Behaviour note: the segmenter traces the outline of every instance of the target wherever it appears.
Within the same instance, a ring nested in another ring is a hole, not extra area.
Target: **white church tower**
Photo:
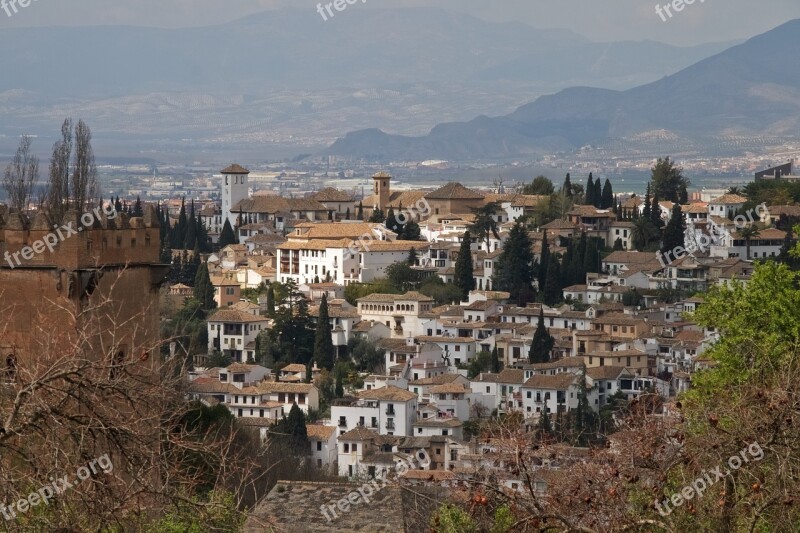
[[[226,219],[230,222],[231,226],[235,227],[237,220],[238,212],[233,212],[233,207],[241,201],[248,198],[248,180],[249,170],[237,164],[234,164],[222,170],[222,198],[221,213],[223,226]]]

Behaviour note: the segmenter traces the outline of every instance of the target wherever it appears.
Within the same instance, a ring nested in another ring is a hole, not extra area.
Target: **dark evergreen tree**
[[[196,246],[191,257],[188,257],[188,252],[184,250],[184,256],[186,259],[183,265],[183,283],[189,286],[194,286],[196,279],[197,272],[201,262],[200,253]]]
[[[615,241],[613,246],[613,250],[616,251],[623,251],[624,249],[623,243],[621,238],[618,237]]]
[[[420,240],[421,232],[420,228],[417,222],[413,220],[409,220],[403,227],[403,232],[401,237],[398,238],[401,240],[412,241],[416,241]]]
[[[182,198],[181,207],[177,223],[174,230],[175,236],[173,240],[173,249],[183,249],[186,241],[186,237],[188,229],[188,220],[185,205],[185,198]]]
[[[411,248],[407,259],[407,263],[411,266],[416,266],[418,261],[418,256],[415,248]]]
[[[313,357],[319,367],[328,370],[332,370],[334,365],[334,348],[332,342],[332,329],[330,323],[327,295],[323,294],[319,309],[319,313],[315,332],[314,349]]]
[[[555,340],[549,333],[545,325],[543,310],[541,308],[536,330],[533,337],[529,353],[529,362],[532,364],[546,363],[550,361],[551,355],[551,351],[554,345]]]
[[[601,201],[601,208],[604,209],[616,208],[616,204],[615,204],[612,186],[610,180],[606,179],[602,190]]]
[[[270,284],[267,291],[267,300],[266,304],[267,308],[267,316],[272,317],[275,315],[275,297],[274,288],[272,284]]]
[[[357,215],[356,217],[357,219],[362,221],[364,220],[363,203],[364,202],[360,201],[358,207]]]
[[[351,215],[350,208],[351,207],[347,207],[345,215],[345,220],[350,220]]]
[[[343,379],[341,374],[337,374],[335,381],[335,397],[340,398],[344,397]]]
[[[565,196],[571,199],[573,195],[572,190],[572,186],[570,177],[570,173],[567,173],[566,176],[564,183],[562,187],[562,191]]]
[[[652,220],[651,211],[651,186],[648,182],[643,205],[642,217],[648,220]]]
[[[686,225],[682,212],[680,204],[674,203],[670,219],[663,233],[663,237],[661,251],[663,253],[672,253],[676,248],[684,246]]]
[[[538,284],[539,290],[542,290],[545,284],[546,276],[546,269],[549,264],[550,251],[549,247],[549,243],[547,239],[547,231],[543,229],[543,234],[542,247],[539,262],[540,267],[539,269]]]
[[[220,249],[232,244],[236,244],[237,242],[233,229],[228,219],[226,219],[221,233],[219,239],[219,245]]]
[[[196,223],[196,228],[195,232],[196,238],[196,242],[202,254],[203,253],[209,253],[211,250],[210,241],[207,230],[201,218],[203,217],[197,216]]]
[[[144,213],[142,203],[140,198],[137,194],[137,197],[135,203],[133,207],[132,215],[135,217],[140,217],[140,218],[144,216]]]
[[[495,345],[492,351],[491,360],[491,373],[499,373],[502,369],[501,363],[499,357],[499,351],[497,345]]]
[[[663,227],[663,220],[661,216],[661,209],[659,203],[659,199],[657,194],[654,194],[653,196],[651,208],[650,212],[651,218],[651,222],[656,229],[660,231]]]
[[[600,271],[599,262],[599,252],[597,240],[593,237],[588,243],[584,260],[584,273],[597,273]]]
[[[195,213],[194,202],[192,198],[190,205],[190,209],[187,224],[187,229],[184,248],[188,250],[194,250],[197,242],[197,221]]]
[[[543,294],[543,302],[549,306],[555,305],[562,300],[563,294],[560,282],[560,272],[558,260],[555,256],[551,254],[548,263],[545,284]]]
[[[454,284],[458,287],[461,292],[461,297],[462,301],[467,301],[469,292],[475,288],[475,283],[471,247],[472,238],[469,231],[466,231],[463,237],[459,252],[455,266],[454,279]]]
[[[396,217],[395,216],[393,208],[389,207],[387,212],[385,221],[384,223],[387,229],[396,233],[400,234],[400,233]]]
[[[119,196],[117,196],[116,200],[114,203],[115,207],[115,211],[118,213],[122,213],[123,211],[123,206],[120,200]]]
[[[313,378],[313,366],[312,361],[309,361],[306,366],[306,374],[305,383],[309,384],[312,382]]]
[[[593,196],[594,201],[594,205],[596,208],[600,208],[602,204],[602,185],[599,177],[595,182],[594,187],[595,188]]]
[[[194,284],[193,295],[194,299],[198,301],[202,309],[207,310],[213,309],[216,305],[214,298],[214,287],[211,282],[206,262],[201,262],[198,268]]]
[[[531,300],[532,294],[533,269],[534,261],[533,253],[531,249],[531,243],[524,226],[518,220],[510,230],[509,236],[498,259],[493,278],[493,286],[496,290],[509,292],[512,300],[523,306]]]
[[[585,196],[584,205],[595,205],[595,189],[593,177],[592,173],[590,173],[588,178],[586,187],[585,192]]]
[[[538,429],[540,436],[545,437],[553,435],[553,429],[551,419],[547,407],[544,407],[540,416],[538,424]]]
[[[386,218],[382,210],[378,208],[375,208],[368,222],[375,223],[385,223]]]

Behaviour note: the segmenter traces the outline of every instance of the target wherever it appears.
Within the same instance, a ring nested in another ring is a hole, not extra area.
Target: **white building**
[[[378,388],[359,392],[356,398],[336,400],[331,407],[331,424],[338,428],[339,436],[357,427],[373,429],[383,435],[411,435],[412,424],[416,420],[417,404],[417,394],[392,386]]]
[[[207,325],[208,331],[208,353],[210,354],[217,350],[238,362],[246,362],[255,360],[255,339],[261,331],[267,328],[268,322],[267,318],[254,315],[240,310],[228,308],[221,308],[209,317]]]
[[[248,182],[249,170],[237,164],[234,164],[222,170],[222,188],[221,192],[222,202],[221,208],[222,224],[224,225],[225,220],[229,221],[232,228],[236,225],[238,215],[233,208],[242,200],[246,199],[249,195]],[[221,232],[222,226],[219,227]]]

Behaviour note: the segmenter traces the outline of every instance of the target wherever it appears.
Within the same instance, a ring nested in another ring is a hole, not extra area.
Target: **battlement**
[[[124,213],[107,214],[99,208],[92,212],[81,214],[73,210],[68,211],[61,223],[55,223],[47,212],[41,210],[32,219],[17,211],[0,208],[0,269],[53,267],[70,270],[90,268],[106,265],[158,264],[160,257],[160,225],[154,206],[147,206],[143,217],[130,218]]]

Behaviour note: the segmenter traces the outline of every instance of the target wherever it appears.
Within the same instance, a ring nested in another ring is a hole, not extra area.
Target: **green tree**
[[[631,230],[632,243],[635,249],[640,251],[644,248],[656,237],[658,233],[648,218],[640,217],[633,221],[634,226]]]
[[[690,183],[688,179],[683,175],[683,169],[668,158],[659,158],[654,166],[651,170],[651,181],[653,185],[652,195],[664,201],[669,201],[675,203],[688,204],[688,194],[687,190]]]
[[[604,184],[601,195],[601,203],[600,207],[603,209],[609,209],[615,206],[615,204],[612,186],[610,181],[607,177]]]
[[[534,334],[529,352],[529,361],[531,364],[546,363],[550,361],[551,355],[555,340],[549,333],[545,325],[543,310],[541,308],[536,330]]]
[[[485,251],[490,251],[490,240],[492,236],[499,240],[499,228],[495,216],[500,208],[499,204],[495,202],[491,202],[479,208],[473,210],[475,217],[473,223],[468,228],[471,234],[475,236],[477,241],[486,243]]]
[[[564,195],[570,198],[572,198],[573,193],[572,188],[571,180],[570,177],[570,173],[567,173],[566,176],[564,183],[561,190]]]
[[[418,256],[415,248],[411,248],[407,259],[407,263],[412,267],[417,265],[418,261]]]
[[[751,255],[750,251],[751,245],[751,241],[759,237],[760,235],[760,231],[758,227],[753,224],[748,224],[738,230],[738,235],[745,240],[746,250],[746,259],[750,260]]]
[[[214,299],[214,287],[211,282],[206,262],[201,262],[198,266],[195,278],[193,292],[193,297],[200,305],[202,310],[210,310],[216,307],[216,303]]]
[[[421,230],[418,223],[415,220],[411,219],[402,227],[402,234],[398,238],[398,240],[413,241],[419,241],[421,234]]]
[[[549,245],[547,238],[547,232],[546,228],[543,232],[542,246],[540,256],[537,280],[539,291],[543,290],[546,283],[546,270],[549,263],[550,254]]]
[[[553,255],[551,254],[548,262],[545,286],[543,290],[542,301],[549,306],[555,305],[562,300],[563,296],[562,288],[560,285],[560,271],[558,259]]]
[[[363,221],[364,219],[363,203],[364,202],[360,201],[358,207],[356,218]]]
[[[227,218],[224,223],[223,228],[220,234],[219,241],[219,245],[220,249],[232,244],[236,244],[237,240],[235,234],[231,225]]]
[[[335,397],[340,398],[344,397],[343,378],[341,374],[337,374],[335,381]]]
[[[387,279],[395,290],[403,293],[417,288],[420,282],[421,275],[419,271],[414,269],[405,261],[399,261],[387,267],[385,271]]]
[[[332,328],[330,322],[327,294],[323,294],[320,305],[318,318],[315,330],[314,353],[313,357],[319,367],[328,370],[332,370],[334,365],[334,347],[332,343]]]
[[[274,288],[272,284],[270,284],[267,290],[267,299],[266,303],[267,311],[267,316],[272,318],[275,314],[275,295]]]
[[[682,212],[680,204],[675,203],[673,206],[671,217],[664,231],[661,249],[662,254],[671,253],[677,248],[684,246],[685,238],[686,224]]]
[[[399,225],[392,207],[389,207],[386,215],[385,224],[386,228],[398,234],[398,235],[402,234],[402,227]]]
[[[454,279],[454,283],[461,291],[461,300],[465,302],[468,298],[469,292],[475,288],[475,283],[471,248],[472,238],[468,229],[463,236],[459,252],[455,266]]]
[[[531,183],[524,186],[522,192],[524,195],[536,195],[547,196],[553,194],[555,190],[552,181],[541,175],[535,178]]]
[[[375,209],[374,209],[372,214],[369,220],[369,222],[374,223],[383,223],[387,219],[386,218],[382,210],[378,208],[377,208]]]
[[[590,171],[589,177],[587,181],[584,203],[586,205],[595,205],[596,201],[595,196],[595,188],[594,184],[593,175]]]
[[[593,196],[594,200],[594,206],[600,209],[602,201],[602,187],[599,176],[594,185],[594,192]]]
[[[498,260],[493,277],[493,286],[495,290],[506,291],[511,294],[511,300],[523,306],[530,301],[533,294],[532,288],[534,259],[530,240],[524,226],[518,221],[512,228]]]
[[[553,432],[552,424],[547,407],[543,408],[543,409],[538,422],[537,428],[540,436],[542,437],[551,436]]]
[[[499,351],[497,345],[495,345],[491,353],[491,373],[498,373],[502,370],[502,366],[499,357]]]

